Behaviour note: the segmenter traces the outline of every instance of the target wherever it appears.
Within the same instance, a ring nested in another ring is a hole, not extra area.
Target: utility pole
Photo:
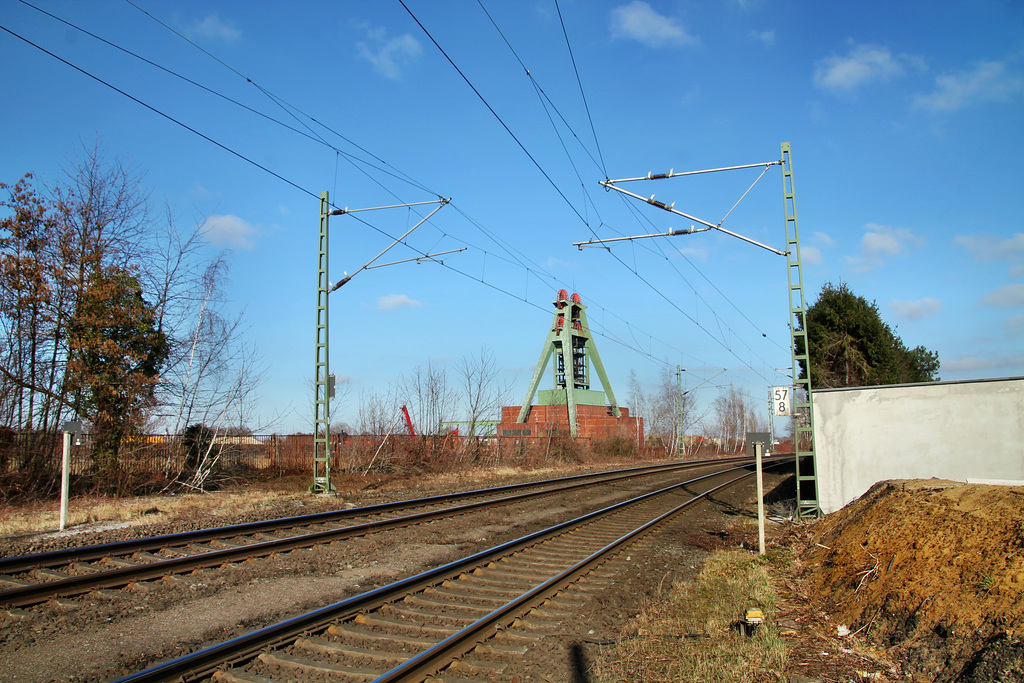
[[[784,142],[780,144],[781,159],[767,162],[701,170],[655,174],[649,173],[645,176],[600,181],[600,185],[692,221],[701,226],[687,229],[671,229],[667,232],[603,239],[592,239],[574,243],[581,251],[585,247],[605,247],[607,243],[657,237],[671,237],[716,230],[786,258],[789,300],[789,322],[795,394],[792,405],[795,410],[795,462],[797,474],[797,517],[817,516],[820,512],[818,505],[812,398],[810,379],[810,364],[806,332],[806,303],[804,295],[790,142]],[[694,175],[753,168],[763,168],[760,175],[718,222],[708,221],[675,208],[675,203],[667,203],[620,188],[619,183],[661,180]],[[723,227],[723,223],[772,166],[782,167],[783,193],[785,213],[786,250],[780,250]],[[807,377],[801,379],[798,375],[799,361],[807,368]]]
[[[451,200],[442,198],[438,200],[361,209],[330,209],[329,194],[325,190],[320,197],[319,245],[317,299],[316,346],[316,360],[314,380],[314,430],[313,481],[308,491],[317,494],[330,494],[336,490],[331,481],[330,401],[335,396],[335,377],[329,371],[329,316],[328,299],[330,294],[349,282],[355,275],[364,270],[409,262],[439,262],[435,257],[466,250],[462,248],[383,264],[373,265],[375,261],[419,227]],[[414,225],[377,255],[350,275],[346,273],[337,283],[331,284],[328,278],[329,234],[329,217],[364,211],[420,206],[425,204],[439,204],[436,208]]]
[[[806,303],[803,285],[801,259],[790,143],[784,141],[781,145],[783,172],[783,191],[785,208],[787,249],[787,267],[789,299],[792,365],[795,395],[792,399],[794,411],[794,439],[797,499],[796,513],[798,518],[818,516],[820,512],[817,493],[816,460],[810,361],[806,322]],[[799,374],[799,362],[805,363],[806,377],[801,378]]]

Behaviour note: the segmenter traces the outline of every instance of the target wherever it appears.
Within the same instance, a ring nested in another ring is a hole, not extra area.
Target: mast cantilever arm
[[[450,199],[437,199],[438,206],[388,246],[369,261],[351,274],[346,276],[332,287],[328,290],[328,294],[336,290],[351,280],[358,273],[370,267],[373,263],[406,237],[418,227],[428,220],[438,211],[451,201]],[[430,202],[422,202],[421,204],[436,203],[432,201]],[[400,207],[410,206],[412,205],[397,205]],[[397,208],[395,207],[376,207],[379,208]]]
[[[674,208],[674,204],[671,205],[655,200],[653,195],[648,198],[616,186],[614,180],[604,180],[599,183],[609,189],[613,189],[619,192],[675,214],[679,215],[705,226],[709,229],[715,229],[784,257],[787,253],[744,236],[722,227],[722,226],[691,215]],[[759,167],[765,164],[755,164]]]
[[[382,264],[377,264],[366,266],[366,269],[370,269],[416,261],[414,262],[420,263],[424,261],[433,261],[436,257],[448,254],[460,252],[467,250],[467,247],[454,249],[441,252],[437,252],[432,254],[425,254],[421,256],[409,258]]]
[[[352,209],[346,207],[342,209],[337,209],[330,212],[331,216],[359,212],[395,208],[407,208],[411,207],[438,203],[443,205],[451,201],[450,197],[447,199],[439,197],[437,200],[428,200],[426,201],[383,206]]]
[[[713,228],[708,227],[696,228],[692,226],[688,229],[674,229],[670,228],[668,232],[652,234],[629,236],[601,239],[591,239],[584,242],[577,242],[572,244],[581,250],[585,247],[597,245],[602,245],[609,242],[626,241],[645,238],[668,236],[674,236],[686,234],[690,234],[707,231]]]
[[[773,165],[782,165],[782,160],[781,160],[709,169],[680,172],[676,173],[672,169],[668,173],[660,174],[649,173],[645,176],[632,178],[614,179],[609,179],[602,181],[602,185],[612,184],[622,182],[630,182],[634,181],[663,179],[717,172],[763,167],[767,168]]]

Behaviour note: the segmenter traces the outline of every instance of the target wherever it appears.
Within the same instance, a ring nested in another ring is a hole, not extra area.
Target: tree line
[[[120,462],[137,436],[159,425],[176,433],[197,422],[226,425],[238,420],[243,400],[259,383],[259,361],[241,339],[241,317],[226,315],[222,290],[228,270],[224,252],[211,253],[199,224],[179,231],[169,211],[157,218],[138,177],[124,161],[105,162],[98,148],[84,149],[54,185],[39,188],[30,172],[13,184],[0,183],[4,215],[0,222],[0,472],[7,472],[10,459],[16,460],[28,487],[51,487],[54,455],[65,420],[80,419],[92,426],[93,468],[100,485],[117,485]]]

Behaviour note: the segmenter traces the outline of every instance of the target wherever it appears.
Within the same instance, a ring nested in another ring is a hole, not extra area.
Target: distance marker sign
[[[778,386],[772,388],[772,399],[774,416],[779,417],[792,416],[792,407],[791,403],[792,391],[792,387],[786,386]]]

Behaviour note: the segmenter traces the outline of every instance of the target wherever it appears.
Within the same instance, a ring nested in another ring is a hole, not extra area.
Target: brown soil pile
[[[802,559],[807,580],[814,594],[828,597],[833,622],[884,646],[914,680],[1024,682],[1024,487],[992,486],[933,480],[881,481],[856,502],[818,522]]]

